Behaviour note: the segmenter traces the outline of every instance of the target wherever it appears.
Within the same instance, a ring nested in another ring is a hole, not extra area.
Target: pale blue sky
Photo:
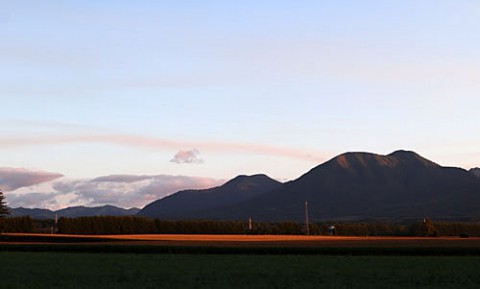
[[[387,154],[397,149],[411,149],[443,165],[470,167],[480,166],[479,108],[480,74],[480,3],[476,1],[235,1],[97,1],[7,1],[0,3],[0,166],[57,172],[72,178],[89,178],[111,174],[167,174],[227,179],[239,174],[265,173],[282,180],[296,178],[317,164],[345,151],[365,151]],[[197,149],[203,163],[183,164],[169,162],[178,151]]]

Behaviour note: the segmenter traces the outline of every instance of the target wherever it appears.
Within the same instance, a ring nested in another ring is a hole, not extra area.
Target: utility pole
[[[58,230],[58,213],[55,213],[54,225],[52,229],[52,234],[56,234]]]
[[[308,210],[308,203],[309,202],[305,201],[305,233],[306,235],[310,235],[309,219]]]

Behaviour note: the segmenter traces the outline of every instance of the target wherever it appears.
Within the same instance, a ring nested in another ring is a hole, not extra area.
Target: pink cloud
[[[277,146],[251,143],[208,141],[183,141],[133,135],[117,134],[99,134],[95,135],[74,135],[30,137],[0,137],[0,147],[22,147],[40,145],[78,143],[103,143],[154,150],[165,149],[176,149],[179,147],[195,147],[203,151],[226,152],[230,153],[235,152],[239,152],[259,154],[298,159],[321,162],[325,160],[327,156],[326,152],[315,151]]]
[[[63,175],[58,173],[54,173],[39,171],[31,171],[26,169],[20,168],[11,168],[5,167],[0,169],[0,188],[6,191],[12,191],[23,187],[27,187],[39,184],[63,177]]]

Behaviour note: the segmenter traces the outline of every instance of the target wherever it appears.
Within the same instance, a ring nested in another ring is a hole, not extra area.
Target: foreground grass
[[[480,264],[480,257],[446,257],[424,256],[420,257],[398,256],[338,256],[278,255],[182,255],[154,254],[116,254],[64,253],[0,252],[0,263],[3,267],[0,271],[1,288],[163,288],[354,288],[480,288],[480,275],[478,271]]]

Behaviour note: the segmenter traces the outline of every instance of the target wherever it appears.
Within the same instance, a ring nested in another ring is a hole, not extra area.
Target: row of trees
[[[274,223],[256,223],[250,231],[246,222],[234,221],[191,220],[169,220],[151,219],[142,217],[128,216],[117,217],[103,216],[95,217],[60,218],[58,222],[58,233],[69,234],[303,234],[303,225],[294,222]]]
[[[163,220],[132,216],[118,217],[101,216],[99,217],[60,218],[58,224],[58,232],[68,234],[277,234],[298,235],[305,234],[304,224],[292,222],[279,222],[275,223],[263,222],[255,222],[249,230],[248,222],[232,221],[190,220]],[[480,236],[480,223],[454,223],[450,222],[434,223],[428,219],[407,224],[379,223],[374,222],[362,223],[357,222],[351,223],[335,223],[335,229],[336,235],[345,236],[461,236]],[[311,223],[309,230],[311,235],[330,235],[329,227],[333,223]]]
[[[250,230],[247,222],[235,221],[189,220],[163,220],[129,216],[118,217],[104,216],[96,217],[60,218],[56,228],[53,220],[34,220],[29,217],[18,217],[0,218],[0,232],[25,232],[50,233],[55,232],[67,234],[277,234],[298,235],[305,234],[305,228],[303,223],[287,222],[272,223],[266,222],[254,222]],[[433,223],[430,219],[406,224],[380,223],[370,222],[366,223],[356,222],[351,223],[343,222],[334,224],[336,235],[345,236],[474,236],[480,236],[480,223],[437,222]],[[310,235],[330,235],[329,227],[333,223],[310,223]]]
[[[31,233],[35,231],[35,227],[34,222],[29,216],[23,216],[23,217],[1,218],[0,219],[0,233],[8,232],[9,233]]]

